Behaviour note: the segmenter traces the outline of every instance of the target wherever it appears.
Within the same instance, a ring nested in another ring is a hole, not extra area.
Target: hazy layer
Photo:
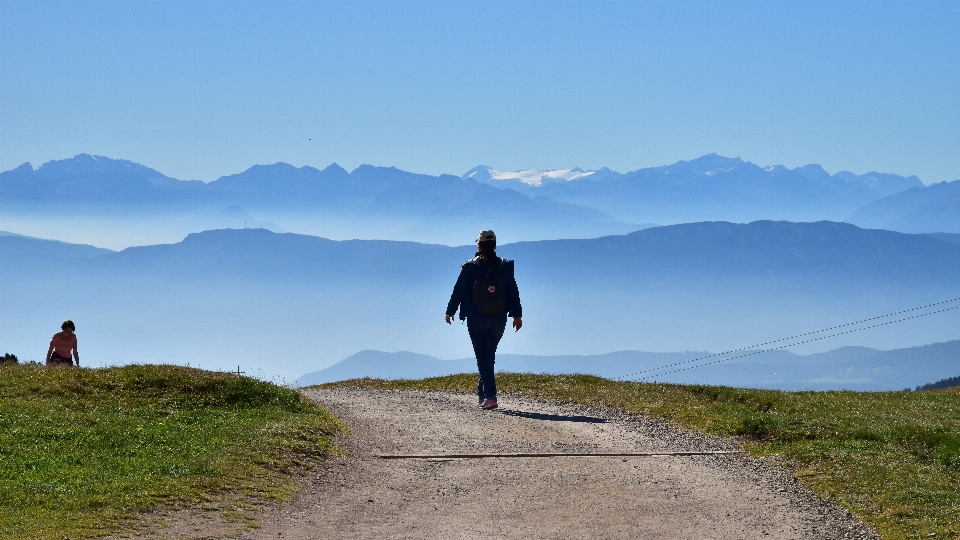
[[[2,237],[0,348],[26,359],[41,359],[51,336],[66,317],[76,321],[85,365],[136,362],[176,362],[220,369],[241,367],[290,378],[321,369],[361,350],[414,351],[440,358],[469,358],[471,350],[464,326],[443,324],[442,315],[460,265],[474,250],[407,242],[339,241],[250,229],[214,231],[193,235],[177,244],[132,248],[115,254],[22,238]],[[759,222],[748,225],[706,223],[654,228],[627,235],[590,240],[543,241],[503,245],[499,254],[517,260],[517,275],[524,307],[524,329],[504,337],[500,352],[533,355],[594,354],[620,350],[664,351],[727,350],[960,296],[960,245],[924,236],[867,230],[836,223]],[[801,354],[853,344],[888,349],[956,339],[960,320],[959,310],[792,348]]]

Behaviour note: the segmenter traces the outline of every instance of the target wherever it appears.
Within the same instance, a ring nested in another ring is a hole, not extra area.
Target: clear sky
[[[829,171],[914,173],[926,182],[960,179],[960,1],[661,1],[341,1],[80,1],[57,2],[0,0],[0,170],[88,153],[137,161],[176,178],[210,180],[261,163],[284,162],[322,167],[334,161],[349,169],[365,162],[433,174],[460,174],[479,163],[503,170],[607,166],[623,172],[715,152],[765,165],[820,163]]]

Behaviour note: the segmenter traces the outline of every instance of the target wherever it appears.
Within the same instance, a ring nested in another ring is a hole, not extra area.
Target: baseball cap
[[[475,242],[488,241],[496,241],[496,236],[493,230],[481,230]]]

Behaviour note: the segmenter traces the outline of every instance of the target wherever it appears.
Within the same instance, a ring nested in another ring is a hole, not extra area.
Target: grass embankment
[[[35,539],[101,535],[132,522],[137,513],[164,504],[192,504],[229,494],[283,499],[294,491],[294,481],[285,473],[306,458],[319,456],[334,450],[329,437],[344,428],[331,414],[302,398],[297,392],[253,379],[174,366],[131,366],[93,370],[0,365],[0,539]]]
[[[900,392],[790,392],[705,386],[616,382],[592,376],[555,376],[520,374],[499,374],[498,386],[503,392],[596,406],[611,407],[667,420],[684,427],[716,435],[744,436],[744,446],[754,456],[780,454],[790,459],[801,482],[853,512],[888,539],[919,538],[935,532],[937,538],[960,538],[960,391]],[[471,392],[476,388],[476,375],[456,375],[422,380],[385,381],[368,379],[348,381],[325,386],[360,386],[372,388],[445,390]]]

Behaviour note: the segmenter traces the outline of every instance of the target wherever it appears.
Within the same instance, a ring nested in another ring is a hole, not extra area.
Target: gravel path
[[[699,435],[648,419],[619,416],[615,412],[542,402],[504,394],[498,411],[477,411],[475,396],[452,393],[408,391],[378,391],[344,388],[305,391],[305,395],[327,407],[355,431],[338,441],[348,455],[330,460],[304,480],[300,494],[293,501],[251,513],[259,528],[240,531],[238,538],[260,540],[401,538],[418,539],[563,539],[578,538],[709,539],[831,539],[876,538],[874,533],[845,512],[815,497],[774,464],[737,455],[630,457],[575,457],[452,459],[381,459],[382,454],[435,454],[714,451],[739,450],[734,440]],[[213,523],[201,528],[176,518],[163,536],[203,538],[215,533]]]

